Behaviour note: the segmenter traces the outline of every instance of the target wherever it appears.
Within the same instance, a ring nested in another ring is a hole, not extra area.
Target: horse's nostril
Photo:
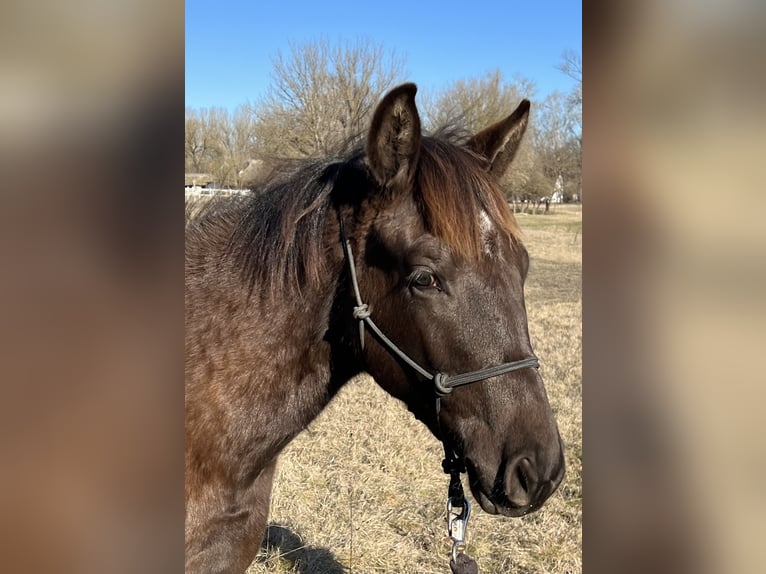
[[[524,470],[523,465],[519,464],[517,467],[517,471],[519,483],[523,491],[528,492],[529,488],[528,487],[528,480],[526,474]]]
[[[525,457],[520,459],[514,464],[510,465],[506,472],[506,495],[509,501],[516,506],[522,507],[530,505],[533,501],[534,493],[536,486],[535,474],[529,459]]]

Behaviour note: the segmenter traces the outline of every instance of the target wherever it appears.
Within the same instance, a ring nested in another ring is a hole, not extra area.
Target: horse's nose
[[[507,466],[505,476],[505,495],[512,504],[518,507],[537,506],[541,505],[555,490],[564,477],[565,470],[563,452],[559,450],[559,454],[554,465],[542,465],[533,463],[533,457],[525,456],[517,459],[514,463]]]
[[[531,462],[527,456],[519,459],[513,464],[509,464],[506,469],[505,478],[505,492],[506,496],[511,503],[518,507],[523,507],[531,505],[537,492],[538,484],[537,478]]]

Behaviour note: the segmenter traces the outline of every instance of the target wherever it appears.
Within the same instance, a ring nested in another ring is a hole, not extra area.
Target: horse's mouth
[[[487,513],[493,515],[499,515],[511,517],[520,517],[535,511],[541,506],[533,504],[521,507],[511,504],[503,505],[495,503],[485,494],[481,491],[474,490],[472,486],[471,491],[481,507]]]
[[[485,512],[491,515],[499,515],[511,517],[520,517],[535,511],[541,507],[544,500],[522,506],[517,505],[513,503],[502,493],[497,491],[497,489],[489,489],[489,494],[479,478],[475,465],[468,459],[466,459],[466,468],[469,481],[469,486],[474,498]]]

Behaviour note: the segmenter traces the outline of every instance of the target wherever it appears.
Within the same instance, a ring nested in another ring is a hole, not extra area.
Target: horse
[[[265,531],[276,460],[287,444],[313,420],[347,381],[365,371],[390,395],[399,399],[445,445],[445,471],[451,474],[450,496],[465,471],[473,497],[486,513],[517,517],[538,510],[564,477],[563,445],[529,339],[523,288],[530,260],[499,183],[516,153],[527,126],[530,104],[526,99],[509,116],[471,137],[424,134],[415,100],[417,86],[406,83],[391,90],[376,106],[363,144],[342,156],[307,161],[275,176],[251,197],[212,200],[187,221],[185,259],[185,544],[187,572],[243,573],[257,554]]]

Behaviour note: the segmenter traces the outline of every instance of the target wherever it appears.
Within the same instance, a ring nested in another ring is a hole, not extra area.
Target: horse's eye
[[[430,270],[420,269],[412,273],[409,280],[409,285],[418,289],[436,289],[441,291],[442,287],[437,277]]]

